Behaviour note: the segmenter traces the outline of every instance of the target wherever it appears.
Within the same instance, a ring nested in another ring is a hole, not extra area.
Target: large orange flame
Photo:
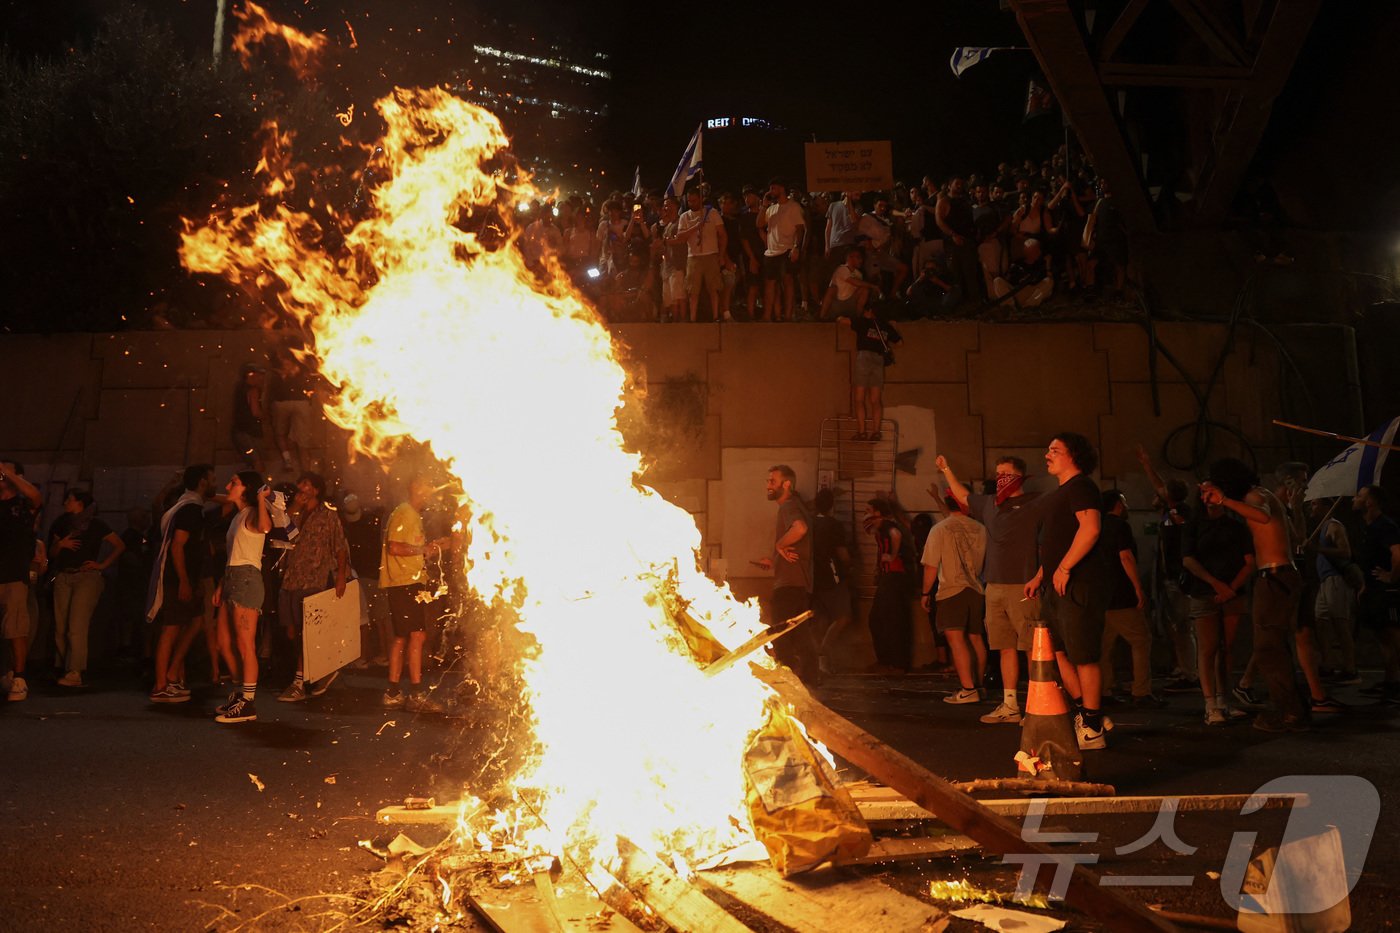
[[[531,841],[554,853],[566,845],[605,856],[619,833],[654,851],[692,858],[750,839],[740,764],[746,740],[760,722],[767,689],[741,665],[707,678],[670,620],[661,592],[675,597],[723,643],[733,648],[761,629],[756,606],[740,602],[700,572],[700,534],[690,516],[644,485],[641,457],[625,448],[616,420],[627,380],[608,331],[562,276],[540,285],[513,246],[510,219],[534,189],[487,168],[508,143],[496,117],[443,91],[399,89],[376,105],[387,127],[372,214],[347,231],[344,253],[333,257],[305,245],[321,240],[315,220],[286,206],[237,208],[203,224],[187,224],[182,254],[188,268],[238,281],[272,283],[283,306],[310,330],[321,372],[340,390],[327,415],[354,435],[361,449],[386,458],[404,435],[429,445],[463,484],[473,542],[467,578],[478,593],[512,602],[539,647],[520,662],[533,719],[535,751],[514,785],[531,790],[548,830]],[[506,245],[484,243],[477,229],[506,231]]]

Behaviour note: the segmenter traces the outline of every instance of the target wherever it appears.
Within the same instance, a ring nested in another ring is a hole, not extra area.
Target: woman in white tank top
[[[227,484],[229,499],[239,510],[230,523],[227,538],[228,562],[224,577],[214,595],[214,605],[220,608],[219,640],[221,649],[226,651],[234,637],[228,621],[231,614],[242,668],[241,685],[219,709],[216,721],[225,723],[251,721],[257,719],[253,704],[259,670],[255,642],[257,622],[265,597],[261,566],[265,535],[273,527],[267,501],[270,490],[259,473],[241,470]]]

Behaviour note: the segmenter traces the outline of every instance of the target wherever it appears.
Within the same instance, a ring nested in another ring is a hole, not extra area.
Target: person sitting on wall
[[[821,306],[821,320],[831,320],[833,311],[840,318],[853,318],[862,316],[872,294],[878,295],[879,290],[877,285],[865,279],[862,270],[864,260],[863,251],[859,245],[846,248],[845,261],[833,272]]]
[[[909,319],[930,318],[936,317],[940,312],[951,309],[950,297],[955,294],[950,282],[944,276],[936,259],[930,258],[925,262],[919,275],[907,290],[906,315]]]
[[[993,280],[992,291],[994,299],[1003,299],[1015,293],[1011,300],[1018,309],[1027,309],[1039,306],[1053,293],[1054,282],[1049,274],[1048,261],[1044,256],[1039,241],[1033,238],[1024,240],[1022,245],[1023,255],[1021,260],[1012,263],[1006,273]]]

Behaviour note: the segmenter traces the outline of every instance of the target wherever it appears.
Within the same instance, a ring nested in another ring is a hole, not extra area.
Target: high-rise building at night
[[[501,17],[483,17],[483,29],[472,39],[467,65],[456,72],[454,91],[498,115],[512,141],[512,150],[523,165],[534,173],[539,188],[557,187],[566,192],[590,190],[603,184],[600,142],[604,137],[608,95],[612,77],[608,53],[589,40],[587,34],[554,27],[546,33]]]

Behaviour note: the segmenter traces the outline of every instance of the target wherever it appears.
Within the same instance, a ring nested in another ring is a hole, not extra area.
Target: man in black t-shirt
[[[146,617],[160,627],[155,652],[155,683],[149,699],[154,703],[179,703],[189,701],[190,692],[184,682],[184,657],[199,630],[204,604],[197,584],[201,577],[207,549],[207,527],[203,514],[205,501],[214,488],[214,468],[207,463],[186,467],[182,479],[184,491],[177,502],[161,517],[160,525],[161,545],[154,570]]]
[[[5,689],[9,701],[23,701],[29,695],[25,676],[31,625],[29,606],[30,569],[36,553],[35,516],[43,501],[38,489],[24,478],[21,466],[10,462],[0,462],[0,614],[0,634],[11,646],[13,657],[13,672]]]
[[[362,624],[374,629],[379,646],[371,652],[362,637],[362,656],[377,666],[387,665],[389,652],[394,640],[386,593],[378,587],[379,567],[383,542],[383,511],[378,508],[364,508],[355,492],[348,492],[343,495],[339,512],[350,555],[350,563],[360,583],[360,591],[363,599]]]
[[[1138,567],[1136,542],[1126,518],[1128,505],[1121,491],[1113,489],[1102,494],[1103,519],[1100,541],[1109,568],[1110,592],[1105,618],[1105,629],[1100,664],[1105,682],[1111,691],[1114,681],[1112,650],[1119,636],[1130,645],[1133,677],[1131,690],[1133,706],[1159,708],[1166,703],[1151,693],[1151,634],[1144,611],[1146,598]]]
[[[813,588],[811,604],[817,617],[813,622],[823,627],[819,650],[819,664],[824,673],[830,670],[830,652],[833,641],[841,636],[852,620],[851,595],[848,580],[849,554],[846,527],[833,516],[834,495],[829,487],[824,487],[814,496],[814,514],[812,526],[813,552]]]
[[[1225,725],[1232,716],[1228,702],[1230,666],[1235,635],[1241,618],[1248,608],[1244,592],[1255,569],[1254,545],[1251,533],[1242,521],[1219,505],[1203,505],[1184,527],[1181,544],[1184,587],[1189,600],[1189,613],[1196,631],[1199,680],[1205,703],[1205,722],[1209,725]]]
[[[1081,749],[1100,749],[1106,746],[1105,733],[1112,725],[1103,719],[1101,707],[1102,677],[1100,666],[1106,602],[1104,565],[1098,545],[1101,530],[1100,491],[1089,475],[1098,463],[1097,453],[1085,436],[1072,432],[1062,432],[1053,437],[1045,457],[1048,473],[1059,481],[1059,487],[1043,499],[1039,572],[1025,587],[1025,597],[1042,596],[1042,614],[1055,638],[1059,665],[1066,690],[1082,704],[1076,718],[1076,731]]]

